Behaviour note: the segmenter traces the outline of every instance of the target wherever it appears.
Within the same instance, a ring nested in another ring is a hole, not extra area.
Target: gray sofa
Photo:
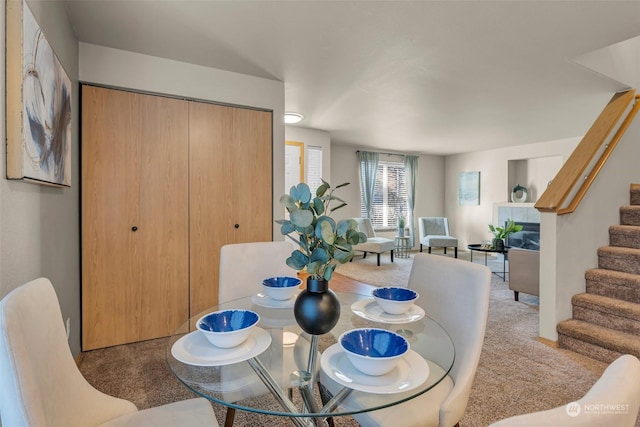
[[[539,258],[540,254],[539,251],[519,248],[510,248],[508,253],[509,267],[509,289],[514,290],[514,300],[519,301],[519,291],[531,295],[539,296],[539,269],[540,262]]]

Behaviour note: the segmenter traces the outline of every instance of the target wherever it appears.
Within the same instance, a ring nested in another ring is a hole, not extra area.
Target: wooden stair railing
[[[635,90],[631,89],[627,91],[616,93],[612,98],[578,145],[534,206],[538,210],[542,212],[551,212],[561,215],[574,212],[617,144],[634,118],[640,106],[640,96],[635,96]],[[636,101],[624,120],[620,125],[611,140],[607,143],[607,139],[635,98]],[[565,202],[572,194],[576,185],[591,164],[593,165],[569,203],[564,207]],[[595,155],[604,148],[599,158],[594,160]]]

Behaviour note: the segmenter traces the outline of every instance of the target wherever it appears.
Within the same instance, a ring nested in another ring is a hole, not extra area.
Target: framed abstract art
[[[461,172],[459,175],[459,186],[458,191],[459,205],[480,205],[480,171],[475,171],[473,172]]]
[[[6,58],[7,98],[6,103],[7,125],[7,178],[27,181],[54,186],[71,186],[71,81],[51,47],[26,2],[22,0],[6,0]]]

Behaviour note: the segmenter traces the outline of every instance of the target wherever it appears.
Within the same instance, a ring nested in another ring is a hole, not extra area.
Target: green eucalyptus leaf
[[[313,276],[317,276],[319,274],[321,267],[325,264],[319,261],[314,261],[312,262],[308,263],[306,267],[307,268],[307,272]]]
[[[329,281],[331,280],[334,268],[333,266],[327,266],[327,267],[324,272],[324,274],[323,276],[325,280]]]
[[[348,243],[352,245],[358,244],[360,241],[359,232],[356,230],[349,229],[346,233],[345,238]]]
[[[298,229],[303,228],[310,226],[313,220],[313,215],[310,211],[297,209],[290,212],[290,220]]]
[[[343,203],[333,208],[332,211],[334,211],[343,207],[347,205],[346,203]]]
[[[290,267],[297,270],[301,270],[305,268],[309,261],[309,258],[304,254],[298,250],[295,250],[290,257],[286,259],[286,264]]]
[[[315,232],[315,229],[313,225],[309,225],[305,227],[297,227],[296,225],[296,232],[297,232],[309,238],[313,237]]]
[[[284,194],[280,197],[280,204],[287,208],[290,211],[296,208],[295,201],[290,195]]]
[[[336,196],[332,195],[331,195],[327,197],[328,200],[335,201],[333,200],[338,201],[346,203],[345,200],[342,199]]]
[[[319,218],[316,225],[315,232],[316,237],[321,238],[325,244],[331,245],[335,242],[335,234],[336,226],[335,221],[330,217],[324,216]]]
[[[286,235],[291,233],[295,231],[295,227],[291,222],[291,221],[286,220],[281,223],[281,230],[280,230],[282,235]]]
[[[345,263],[345,262],[349,261],[352,255],[352,252],[349,247],[349,250],[344,250],[340,247],[336,247],[336,249],[334,252],[334,258],[341,263]]]
[[[316,215],[322,215],[325,211],[325,207],[324,202],[319,198],[317,197],[313,199],[313,208],[316,213]]]
[[[323,182],[317,189],[316,192],[316,196],[318,197],[322,197],[330,187],[330,185],[324,181]]]
[[[336,234],[339,236],[343,237],[347,235],[347,233],[350,229],[350,224],[349,220],[342,220],[337,223]]]
[[[306,183],[300,183],[291,189],[291,195],[296,201],[300,201],[301,203],[306,204],[310,202],[311,198],[311,193],[310,189]]]
[[[305,235],[300,235],[299,244],[305,251],[305,252],[309,252],[308,240]]]
[[[310,260],[312,262],[318,261],[324,264],[329,261],[329,257],[327,251],[324,249],[320,247],[314,249],[311,255]]]

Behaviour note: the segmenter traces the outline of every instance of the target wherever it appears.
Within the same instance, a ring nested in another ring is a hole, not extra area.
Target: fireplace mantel
[[[495,203],[493,211],[493,224],[499,225],[504,223],[507,219],[511,219],[517,222],[523,222],[540,223],[540,212],[534,207],[534,203],[513,203],[503,202],[501,203]]]

